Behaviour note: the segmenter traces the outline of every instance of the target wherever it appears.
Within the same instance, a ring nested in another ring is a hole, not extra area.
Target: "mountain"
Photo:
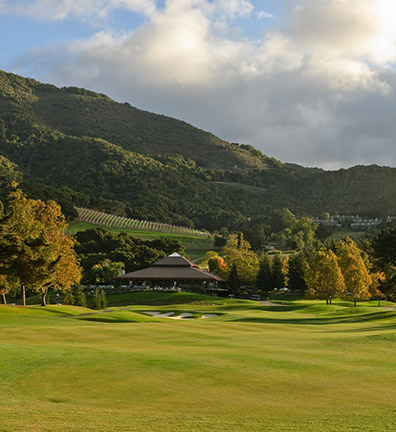
[[[0,183],[4,185],[14,179],[22,181],[23,188],[31,197],[58,200],[69,217],[74,217],[73,204],[133,217],[210,229],[226,226],[235,228],[248,219],[262,219],[278,208],[287,207],[299,215],[319,214],[325,211],[382,215],[396,214],[396,168],[360,167],[332,172],[306,168],[292,164],[285,165],[249,146],[229,143],[179,120],[143,111],[129,105],[116,102],[104,95],[73,87],[61,88],[0,71]]]
[[[149,155],[158,154],[167,155],[178,154],[195,161],[198,165],[213,169],[245,169],[249,167],[264,169],[278,165],[277,161],[267,157],[249,145],[231,144],[186,123],[166,116],[153,114],[133,107],[126,103],[117,103],[105,95],[74,87],[64,87],[59,89],[54,86],[0,71],[0,90],[2,115],[9,113],[22,115],[25,119],[50,130],[59,132],[66,135],[82,138],[84,137],[101,138],[125,150]]]

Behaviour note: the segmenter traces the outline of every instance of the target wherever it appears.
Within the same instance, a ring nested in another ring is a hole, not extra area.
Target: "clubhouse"
[[[169,256],[160,260],[147,268],[119,276],[113,279],[124,282],[135,283],[139,282],[150,285],[155,284],[166,287],[174,287],[187,288],[196,291],[206,291],[210,292],[225,291],[224,286],[226,281],[222,278],[218,276],[199,269],[197,265],[193,263],[186,258],[177,253],[174,253]]]

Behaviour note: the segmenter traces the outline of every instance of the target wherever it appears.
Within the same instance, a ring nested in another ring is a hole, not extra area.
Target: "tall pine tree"
[[[297,253],[290,257],[287,266],[287,271],[288,287],[290,291],[299,292],[305,292],[307,288],[304,277],[304,271],[306,266],[306,262],[303,253]]]
[[[273,289],[280,289],[284,287],[285,287],[285,275],[283,269],[283,263],[279,256],[275,255],[272,265],[272,285]]]
[[[237,267],[235,263],[232,266],[229,274],[228,283],[231,293],[238,295],[240,292],[240,288],[241,286]]]

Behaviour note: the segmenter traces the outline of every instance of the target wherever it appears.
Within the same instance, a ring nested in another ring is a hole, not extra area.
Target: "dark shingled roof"
[[[153,264],[151,267],[122,275],[114,278],[118,280],[171,280],[175,281],[180,280],[209,281],[225,282],[224,279],[216,275],[200,270],[197,266],[187,259],[178,254],[173,254]]]

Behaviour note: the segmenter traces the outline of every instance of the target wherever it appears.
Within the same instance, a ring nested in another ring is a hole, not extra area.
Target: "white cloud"
[[[259,12],[258,10],[256,17],[257,15],[257,19],[262,19],[273,18],[273,15],[265,11],[261,10]]]
[[[252,144],[265,153],[283,160],[332,168],[360,163],[377,163],[396,165],[396,150],[394,144],[396,125],[391,116],[395,109],[396,74],[392,64],[396,57],[396,8],[392,0],[304,0],[283,19],[281,27],[268,32],[262,40],[235,39],[231,34],[233,19],[254,14],[253,3],[245,1],[168,0],[164,9],[156,9],[147,22],[128,34],[123,36],[103,31],[88,39],[35,51],[19,61],[17,70],[62,85],[78,85],[107,93],[121,101],[127,100],[133,105],[186,120],[229,140]]]
[[[244,0],[219,0],[219,7],[225,11],[228,16],[232,18],[239,17],[245,17],[250,16],[254,9],[253,5],[250,1]]]
[[[396,3],[392,0],[306,0],[293,10],[289,27],[286,31],[299,47],[308,52],[323,52],[327,55],[342,56],[358,56],[368,58],[372,61],[379,62],[395,61],[396,57]]]

